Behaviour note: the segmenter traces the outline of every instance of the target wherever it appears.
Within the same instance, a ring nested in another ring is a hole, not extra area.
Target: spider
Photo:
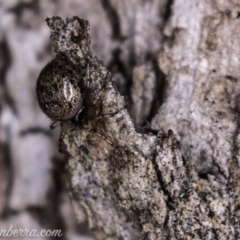
[[[102,88],[94,100],[91,99],[90,88],[90,81],[89,62],[87,65],[86,75],[87,81],[86,87],[81,82],[82,80],[79,73],[77,73],[76,69],[68,63],[66,63],[66,59],[62,57],[56,56],[56,58],[46,65],[41,71],[37,80],[36,88],[37,98],[39,105],[42,110],[53,122],[50,126],[51,129],[55,128],[58,123],[62,121],[71,120],[75,124],[80,122],[83,116],[87,111],[88,119],[90,122],[92,131],[111,145],[114,145],[112,141],[97,131],[97,127],[99,123],[99,119],[101,119],[113,116],[119,112],[119,109],[118,111],[103,115],[97,114],[97,107],[103,96],[108,82],[108,77],[102,85]]]

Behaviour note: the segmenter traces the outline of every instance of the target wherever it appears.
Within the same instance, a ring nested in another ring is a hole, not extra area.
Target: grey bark
[[[68,181],[74,208],[78,221],[85,224],[86,220],[99,239],[135,239],[188,239],[239,239],[239,135],[238,127],[239,111],[238,106],[239,92],[239,35],[238,31],[239,17],[239,6],[237,2],[193,1],[87,1],[53,1],[1,1],[1,60],[1,97],[0,134],[1,169],[0,200],[1,228],[11,225],[32,228],[62,228],[65,234],[63,238],[70,239],[80,236],[65,191],[62,186]],[[107,97],[112,90],[110,102],[104,102],[99,113],[108,113],[109,107],[105,109],[106,105],[117,98],[120,105],[115,102],[111,107],[119,109],[119,113],[98,122],[98,127],[92,130],[77,127],[66,122],[62,126],[61,149],[69,154],[66,179],[62,179],[65,159],[57,153],[57,144],[58,130],[49,131],[48,127],[51,122],[38,109],[34,92],[35,81],[41,69],[54,55],[50,52],[49,31],[43,19],[59,14],[63,19],[76,15],[90,21],[91,50],[114,76],[114,82],[125,99],[126,105],[116,92],[110,85],[105,93]],[[135,125],[132,122],[123,106],[127,106]],[[120,132],[120,123],[125,124],[126,131]],[[169,128],[175,132],[165,135],[160,129],[167,133]],[[79,151],[80,146],[90,152]],[[81,225],[81,233],[85,225]],[[177,139],[181,144],[181,151]]]

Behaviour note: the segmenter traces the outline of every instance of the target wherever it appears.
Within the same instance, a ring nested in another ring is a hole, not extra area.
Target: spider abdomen
[[[67,120],[73,118],[78,112],[82,106],[82,97],[79,85],[79,79],[72,68],[65,63],[60,60],[56,59],[46,65],[41,72],[38,78],[36,87],[37,99],[40,107],[45,114],[51,119],[55,121]]]

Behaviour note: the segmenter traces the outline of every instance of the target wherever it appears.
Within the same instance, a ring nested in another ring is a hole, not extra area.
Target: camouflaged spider
[[[42,70],[37,80],[36,90],[38,103],[42,110],[53,122],[50,126],[51,129],[55,128],[58,122],[69,120],[71,120],[75,123],[79,122],[83,113],[87,112],[91,127],[91,128],[98,136],[102,138],[110,144],[113,145],[112,141],[97,131],[98,120],[104,118],[113,116],[119,112],[119,111],[109,113],[101,116],[96,114],[96,109],[97,103],[101,100],[107,84],[107,80],[103,85],[98,95],[94,101],[90,98],[89,89],[90,82],[89,79],[89,62],[87,65],[86,78],[87,76],[87,86],[85,87],[81,86],[81,80],[74,67],[70,64],[66,63],[66,59],[57,56],[57,57],[45,66]]]

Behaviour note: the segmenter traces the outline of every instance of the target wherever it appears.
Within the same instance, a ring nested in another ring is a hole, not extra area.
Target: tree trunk
[[[239,110],[239,64],[239,4],[232,1],[224,2],[188,0],[182,1],[117,1],[113,0],[67,1],[6,1],[1,2],[0,24],[1,54],[0,71],[1,115],[0,154],[1,177],[0,192],[0,229],[8,229],[12,224],[14,228],[45,229],[63,229],[63,239],[72,239],[90,234],[86,226],[86,222],[97,239],[240,239],[239,216],[239,148],[240,140],[238,128]],[[81,28],[71,16],[77,16],[90,22],[91,51],[97,59],[92,57],[82,34],[77,45],[78,53],[73,55],[73,44],[64,28],[59,29],[49,23],[54,37],[51,41],[55,52],[63,54],[67,57],[66,65],[73,67],[81,80],[81,90],[85,110],[77,124],[69,120],[61,122],[60,150],[66,157],[57,153],[57,141],[59,130],[49,131],[50,120],[38,109],[35,93],[36,79],[43,66],[55,56],[50,50],[50,31],[44,20],[55,15],[70,19],[67,27],[70,32]],[[67,185],[78,222],[77,226],[65,189]],[[71,26],[72,21],[77,25]]]

